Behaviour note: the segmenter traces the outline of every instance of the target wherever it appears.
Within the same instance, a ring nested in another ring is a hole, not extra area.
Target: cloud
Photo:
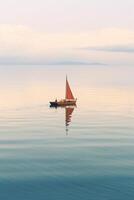
[[[112,52],[127,53],[134,53],[134,43],[133,45],[129,44],[131,45],[120,45],[106,46],[101,46],[87,47],[86,47],[82,49],[88,50],[101,51]]]
[[[86,65],[90,65],[108,63],[129,62],[134,63],[134,58],[129,56],[116,57],[115,55],[106,56],[104,51],[115,52],[113,51],[128,52],[133,52],[133,46],[128,46],[128,44],[134,44],[134,31],[130,30],[122,29],[117,29],[113,28],[107,29],[91,30],[90,32],[56,33],[50,33],[42,31],[38,31],[25,26],[19,25],[14,25],[0,24],[0,64],[62,64],[79,65],[77,64]],[[83,51],[84,46],[84,49],[97,50],[91,52]]]
[[[78,58],[65,58],[65,59],[61,57],[59,57],[56,59],[50,59],[41,57],[41,58],[24,57],[15,56],[17,57],[10,56],[12,57],[0,57],[0,64],[3,65],[9,65],[11,64],[18,65],[22,64],[20,65],[85,65],[89,66],[90,64],[90,66],[97,65],[95,66],[100,65],[106,65],[106,63],[97,62],[85,60],[81,60]]]

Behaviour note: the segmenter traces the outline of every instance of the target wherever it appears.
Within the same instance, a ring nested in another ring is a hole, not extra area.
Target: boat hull
[[[50,102],[50,107],[58,107],[58,106],[57,102]]]
[[[72,100],[74,101],[70,100],[71,101],[68,100],[69,101],[63,100],[62,101],[58,101],[50,102],[50,106],[53,107],[61,107],[68,106],[72,106],[76,105],[76,100]]]

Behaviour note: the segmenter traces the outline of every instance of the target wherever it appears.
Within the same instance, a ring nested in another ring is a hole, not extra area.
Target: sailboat
[[[51,107],[55,107],[62,106],[60,107],[64,106],[62,107],[67,106],[71,106],[76,105],[76,103],[77,99],[75,98],[74,97],[72,92],[68,81],[67,76],[66,77],[66,86],[65,99],[62,99],[58,101],[57,99],[54,101],[50,101],[50,105]]]

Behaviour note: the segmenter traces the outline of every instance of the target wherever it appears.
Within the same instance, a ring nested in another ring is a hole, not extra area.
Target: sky
[[[133,10],[134,6],[134,0],[37,0],[5,0],[1,2],[0,9],[0,64],[75,64],[73,65],[82,64],[88,65],[99,64],[97,65],[106,64],[134,65],[134,14]]]

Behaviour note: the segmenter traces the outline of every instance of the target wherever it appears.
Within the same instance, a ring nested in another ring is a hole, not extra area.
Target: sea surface
[[[8,66],[0,66],[0,200],[101,200],[134,200],[134,66],[109,66],[105,65],[91,66],[44,66],[10,65]],[[65,92],[65,77],[67,73],[68,79],[75,97],[77,97],[77,106],[73,108],[59,108],[55,109],[49,107],[49,100],[64,98]]]

